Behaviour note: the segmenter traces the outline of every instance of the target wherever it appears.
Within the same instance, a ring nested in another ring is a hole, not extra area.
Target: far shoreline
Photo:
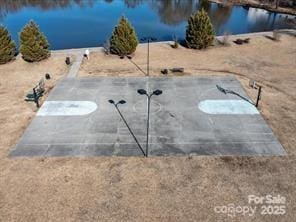
[[[267,4],[263,4],[257,3],[247,0],[243,1],[237,0],[233,0],[230,2],[225,3],[223,0],[209,0],[210,2],[215,3],[221,5],[238,6],[254,8],[263,9],[268,11],[271,12],[286,14],[292,15],[296,15],[296,9],[290,8],[281,7],[275,8],[271,6],[273,5]]]

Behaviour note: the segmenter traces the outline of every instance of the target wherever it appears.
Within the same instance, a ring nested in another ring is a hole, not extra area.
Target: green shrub
[[[12,41],[11,37],[8,31],[5,27],[1,26],[0,27],[0,64],[4,64],[14,59],[15,58],[16,50],[16,46],[14,41]]]
[[[203,9],[208,12],[211,8],[211,2],[208,1],[210,0],[199,0],[199,8],[200,10]]]
[[[110,49],[111,53],[119,55],[127,55],[131,54],[135,51],[138,44],[138,41],[135,30],[124,16],[122,16],[118,24],[113,31],[112,35],[110,39]]]
[[[20,51],[22,55],[24,60],[30,62],[34,62],[43,60],[49,57],[50,55],[49,44],[46,38],[43,33],[39,30],[38,26],[32,21],[30,21],[23,29],[20,34]]]
[[[212,44],[214,40],[214,36],[215,34],[210,19],[208,15],[204,9],[202,9],[195,14],[191,15],[188,21],[188,23],[186,31],[186,41],[187,45],[189,48],[198,49],[202,49],[206,48]]]

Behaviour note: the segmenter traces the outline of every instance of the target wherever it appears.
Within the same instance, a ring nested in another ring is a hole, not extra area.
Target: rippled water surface
[[[150,36],[157,38],[158,41],[167,40],[171,40],[174,35],[180,39],[184,38],[187,20],[190,15],[201,7],[201,2],[197,0],[92,0],[36,0],[32,1],[28,0],[1,0],[0,5],[0,23],[7,26],[13,37],[17,42],[19,30],[31,19],[35,20],[48,38],[52,49],[57,49],[87,47],[102,45],[110,36],[113,28],[121,15],[125,15],[135,27],[139,38]],[[282,14],[278,14],[259,9],[238,7],[223,7],[216,4],[202,3],[203,7],[208,11],[215,29],[217,35],[229,32],[233,34],[271,30],[281,28],[296,28],[289,20],[296,17]]]

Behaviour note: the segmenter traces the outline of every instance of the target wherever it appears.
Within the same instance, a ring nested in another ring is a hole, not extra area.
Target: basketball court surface
[[[116,102],[123,99],[126,103],[118,106],[143,148],[145,148],[146,140],[147,97],[138,94],[137,90],[142,88],[148,91],[159,89],[163,91],[162,95],[152,97],[150,121],[149,156],[180,155],[194,154],[199,155],[285,155],[285,151],[256,108],[243,98],[249,99],[239,82],[232,76],[206,76],[202,77],[104,77],[70,78],[64,79],[56,86],[40,109],[17,145],[11,151],[10,156],[139,156],[143,155],[115,108],[108,100],[112,99]],[[217,85],[225,89],[232,90],[239,95],[225,94],[218,89]]]

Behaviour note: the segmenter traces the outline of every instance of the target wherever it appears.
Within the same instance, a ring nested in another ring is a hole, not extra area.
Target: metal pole
[[[35,88],[33,88],[33,92],[34,100],[36,104],[36,107],[39,108],[40,108],[38,95]]]
[[[146,157],[148,157],[149,139],[149,129],[150,113],[150,100],[152,95],[148,96],[150,95],[147,95],[148,101],[148,110],[147,125],[147,129],[146,133],[147,131],[146,140]]]
[[[261,99],[261,92],[262,86],[259,86],[257,98],[256,102],[256,106],[257,108],[259,104],[259,100]]]
[[[141,146],[134,134],[130,128],[127,122],[120,111],[116,103],[115,106],[122,119],[127,127],[129,131],[133,137],[137,144],[140,150],[142,151],[143,155],[147,157],[147,156]]]
[[[148,47],[147,51],[148,49],[147,58],[147,74],[149,77],[149,56],[150,58],[149,51],[149,44],[150,40],[148,37]]]

